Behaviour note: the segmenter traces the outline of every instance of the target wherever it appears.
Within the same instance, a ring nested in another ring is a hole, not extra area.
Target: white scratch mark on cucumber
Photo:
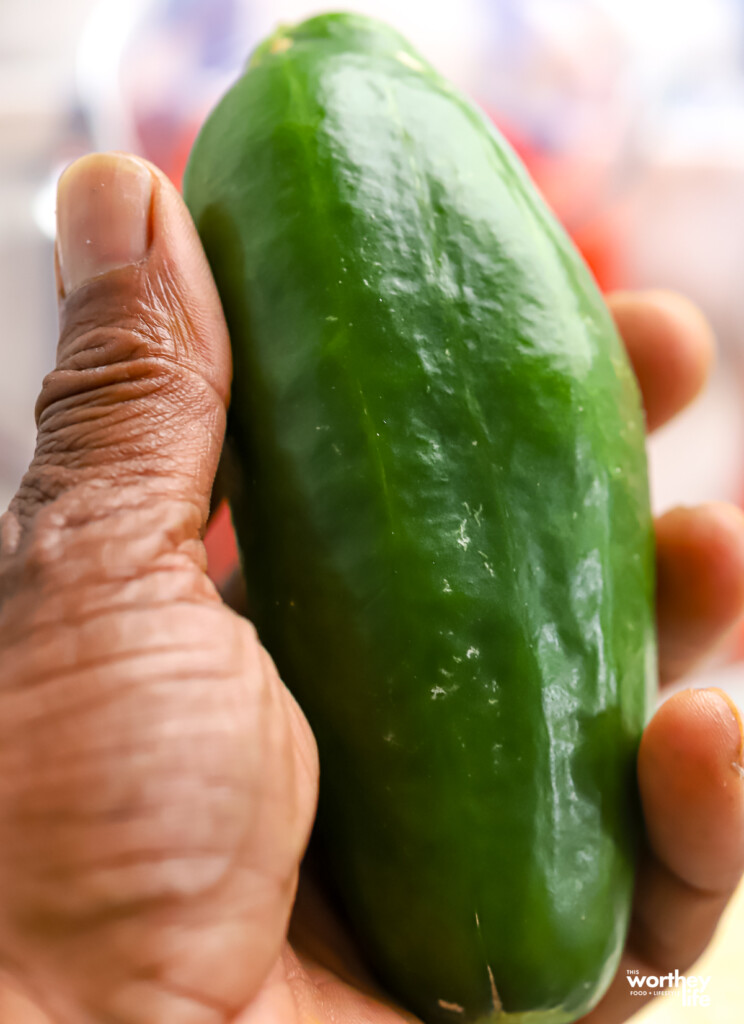
[[[478,550],[478,554],[482,556],[484,563],[485,568],[492,577],[495,577],[495,573],[493,568],[491,564],[488,560],[487,554],[481,550]]]
[[[467,520],[465,519],[460,523],[459,533],[457,541],[458,545],[462,547],[466,551],[472,539],[465,533],[465,531]]]
[[[464,501],[462,504],[466,511],[468,515],[472,517],[475,521],[477,526],[481,526],[481,517],[483,510],[483,506],[481,503],[475,511],[472,511],[468,503]]]
[[[452,1012],[460,1014],[464,1013],[464,1008],[457,1003],[449,1002],[443,999],[438,999],[438,1005],[443,1009]]]

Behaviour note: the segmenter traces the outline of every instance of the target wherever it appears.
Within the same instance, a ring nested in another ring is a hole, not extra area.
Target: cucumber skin
[[[490,122],[392,30],[371,19],[339,13],[280,30],[256,50],[248,70],[210,115],[194,146],[183,186],[222,297],[232,340],[235,373],[229,431],[241,467],[231,500],[257,629],[314,728],[322,762],[317,837],[340,904],[382,984],[428,1024],[498,1021],[561,1024],[578,1019],[600,999],[616,970],[627,930],[639,820],[634,757],[655,684],[653,540],[640,397],[621,342],[589,271]]]

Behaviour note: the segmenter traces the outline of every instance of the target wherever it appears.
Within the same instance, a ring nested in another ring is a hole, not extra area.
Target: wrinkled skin
[[[0,952],[5,979],[0,994],[2,1024],[301,1024],[397,1024],[415,1019],[386,1002],[311,880],[303,878],[287,938],[302,856],[315,810],[318,769],[313,735],[248,622],[227,606],[206,576],[202,539],[223,438],[230,374],[228,337],[214,286],[195,232],[179,196],[159,172],[148,166],[152,181],[148,253],[134,264],[105,269],[74,289],[59,275],[61,331],[56,369],[45,380],[37,408],[39,432],[35,458],[0,526]],[[744,865],[744,792],[741,727],[734,708],[718,691],[683,691],[661,706],[645,732],[639,755],[639,779],[648,835],[628,947],[615,984],[586,1022],[618,1024],[644,1003],[628,997],[625,971],[636,966],[645,974],[688,969],[707,944]],[[744,518],[736,509],[719,504],[671,511],[657,521],[661,682],[679,678],[729,631],[744,608]],[[702,386],[712,354],[711,334],[700,313],[685,300],[667,293],[613,295],[610,304],[641,385],[650,430],[686,406]],[[80,160],[62,179],[60,209],[83,204],[103,182],[116,205],[121,157],[112,154]],[[100,222],[92,230],[94,251],[107,229]]]

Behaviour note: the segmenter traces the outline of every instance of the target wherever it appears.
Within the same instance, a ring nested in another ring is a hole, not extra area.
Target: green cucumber
[[[515,157],[487,119],[392,29],[359,15],[330,13],[279,31],[257,49],[244,75],[212,112],[196,141],[185,177],[185,196],[204,243],[226,311],[235,358],[230,430],[241,468],[234,486],[233,513],[259,634],[310,720],[321,750],[321,790],[317,835],[336,897],[382,984],[427,1023],[575,1021],[599,1000],[617,967],[628,924],[638,824],[634,758],[655,678],[653,543],[641,407],[637,386],[610,316],[589,272]]]

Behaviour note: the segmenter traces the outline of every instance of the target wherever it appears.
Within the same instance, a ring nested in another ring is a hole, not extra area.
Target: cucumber
[[[327,14],[281,29],[257,48],[245,73],[208,118],[193,148],[185,179],[185,196],[202,238],[226,311],[235,358],[230,434],[241,468],[233,483],[233,514],[259,634],[309,718],[320,745],[321,781],[317,837],[336,898],[383,986],[426,1022],[573,1022],[596,1004],[617,968],[628,922],[638,829],[634,760],[655,678],[653,544],[640,396],[621,343],[591,275],[506,144],[485,117],[390,27],[354,14]]]

